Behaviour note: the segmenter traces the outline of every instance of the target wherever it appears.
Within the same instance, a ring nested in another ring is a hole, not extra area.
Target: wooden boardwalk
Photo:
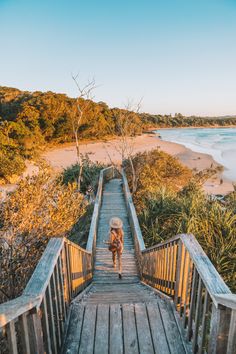
[[[112,353],[139,353],[143,354],[160,353],[170,353],[181,354],[186,352],[186,347],[178,327],[171,305],[160,297],[154,290],[140,282],[135,256],[134,247],[122,187],[122,181],[118,179],[113,179],[104,186],[102,202],[99,218],[94,275],[92,284],[87,292],[73,301],[71,308],[71,314],[64,346],[63,353],[95,353],[99,354]],[[103,241],[108,238],[109,226],[109,219],[114,216],[118,216],[123,220],[125,236],[124,241],[124,250],[122,258],[123,269],[121,281],[118,277],[118,273],[113,267],[111,255]]]
[[[51,238],[48,244],[21,296],[0,305],[0,352],[5,354],[60,354],[67,353],[124,354],[137,353],[180,354],[184,353],[209,354],[236,354],[236,295],[232,294],[193,235],[189,234],[174,235],[170,239],[148,248],[145,246],[126,176],[122,170],[122,179],[114,179],[115,172],[114,167],[108,167],[100,172],[98,187],[88,239],[85,249],[65,238]],[[123,260],[123,277],[119,280],[117,271],[113,267],[111,254],[103,242],[108,237],[109,221],[112,216],[118,216],[123,220],[125,234]]]

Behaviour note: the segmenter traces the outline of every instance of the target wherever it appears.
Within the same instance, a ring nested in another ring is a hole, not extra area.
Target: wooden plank
[[[58,344],[58,348],[60,348],[61,344],[61,330],[60,326],[59,313],[58,298],[57,289],[55,279],[55,274],[53,271],[52,277],[50,281],[51,285],[51,291],[53,308],[54,316],[54,320],[56,331],[56,337]]]
[[[228,341],[227,350],[227,354],[235,354],[236,342],[236,311],[234,308],[231,313],[230,327],[229,332]]]
[[[72,276],[71,259],[71,255],[70,250],[71,246],[69,244],[65,244],[64,249],[65,247],[66,259],[66,268],[68,281],[69,297],[70,301],[73,297],[72,280]]]
[[[231,311],[229,308],[222,306],[218,306],[218,308],[217,309],[213,302],[212,305],[212,309],[210,329],[208,352],[212,354],[224,353],[227,347],[228,337],[229,332],[230,328],[230,323]]]
[[[50,333],[49,323],[47,307],[47,304],[46,295],[43,299],[41,307],[42,307],[42,327],[44,335],[44,339],[47,350],[47,354],[51,354],[52,352],[51,342]]]
[[[157,304],[159,304],[160,311],[168,343],[171,353],[179,354],[183,354],[185,352],[184,345],[183,347],[181,336],[176,322],[174,316],[172,312],[166,305],[164,301],[161,301]]]
[[[110,329],[109,327],[110,335],[109,352],[113,354],[123,354],[123,338],[122,323],[121,306],[118,304],[112,304],[110,307]]]
[[[50,335],[51,343],[52,353],[56,354],[58,350],[57,346],[56,333],[54,318],[54,311],[52,302],[52,298],[51,287],[50,282],[46,291],[46,299],[48,316],[49,326]]]
[[[12,321],[8,323],[6,327],[7,333],[7,341],[8,345],[9,353],[14,354],[18,354],[17,343],[16,333],[15,329],[15,325],[14,321]]]
[[[134,307],[134,305],[132,304],[123,304],[122,307],[123,328],[124,334],[123,332],[124,338],[124,352],[128,354],[134,354],[138,353],[138,343],[135,318]]]
[[[41,300],[39,296],[25,296],[23,295],[19,297],[2,304],[0,304],[0,327],[4,326],[8,323],[16,319],[23,314],[27,312],[38,305],[39,305],[40,301]]]
[[[183,327],[186,328],[188,315],[189,315],[190,297],[191,290],[192,272],[193,263],[192,262],[189,256],[188,268],[187,273],[186,288],[185,293],[185,297],[184,310],[183,319],[182,324],[183,322]]]
[[[192,343],[193,353],[196,353],[198,349],[198,337],[200,321],[201,312],[202,304],[202,296],[203,284],[201,278],[199,277],[196,304],[195,318],[194,325],[193,338]]]
[[[205,341],[207,334],[207,322],[209,314],[208,311],[209,313],[210,298],[208,293],[205,289],[204,300],[203,311],[202,318],[201,331],[201,335],[198,347],[198,354],[202,354],[207,350]]]
[[[135,304],[135,314],[137,329],[139,348],[140,353],[145,354],[154,354],[154,350],[153,346],[151,333],[149,325],[148,317],[147,316],[146,305],[141,303],[137,303],[139,304]]]
[[[84,306],[80,304],[73,304],[71,311],[66,339],[64,345],[62,352],[64,354],[73,354],[78,353],[81,337],[82,326],[83,324],[84,312],[85,306]]]
[[[24,354],[30,354],[30,348],[29,335],[27,319],[27,314],[23,314],[23,315],[19,317],[19,323],[20,339],[22,347]]]
[[[160,313],[158,304],[149,304],[151,303],[147,304],[147,310],[150,326],[155,353],[162,354],[169,354],[170,352],[167,340],[165,331]]]
[[[180,291],[182,282],[182,278],[181,273],[183,267],[182,262],[183,246],[181,240],[178,243],[177,260],[176,279],[175,286],[174,303],[177,310],[179,310],[180,295]]]
[[[230,308],[234,310],[236,310],[236,294],[221,294],[219,295],[215,295],[215,299],[217,303],[226,307]]]
[[[81,354],[93,353],[94,347],[95,328],[96,326],[96,318],[97,306],[95,305],[87,305],[85,308],[84,319],[83,323],[81,336],[81,340],[78,353]]]
[[[28,323],[29,337],[30,351],[31,353],[44,354],[43,332],[42,330],[40,314],[39,311],[37,313],[35,310],[31,310],[31,312],[28,316]]]
[[[107,305],[99,304],[97,308],[97,312],[96,331],[94,349],[94,354],[98,354],[102,353],[105,354],[109,352],[109,305]]]
[[[63,285],[63,290],[65,305],[66,310],[66,314],[68,313],[70,298],[70,285],[68,276],[67,261],[67,256],[66,247],[65,244],[62,250],[61,263],[62,267]]]
[[[193,317],[194,317],[195,305],[197,290],[198,274],[196,269],[194,266],[193,271],[192,283],[191,292],[191,296],[189,313],[188,317],[187,336],[188,340],[190,341],[192,337]]]
[[[58,268],[59,278],[59,285],[61,297],[62,311],[62,319],[64,323],[67,315],[66,297],[66,290],[64,286],[63,272],[62,257],[62,251],[59,258]]]

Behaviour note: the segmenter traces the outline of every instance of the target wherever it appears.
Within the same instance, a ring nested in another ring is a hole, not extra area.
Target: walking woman
[[[111,218],[109,223],[110,227],[109,240],[108,245],[109,243],[109,249],[112,253],[112,257],[114,268],[116,268],[116,257],[118,261],[118,267],[119,279],[123,278],[122,277],[122,263],[121,258],[124,246],[124,233],[122,227],[123,227],[123,223],[121,219],[117,217],[112,217],[114,218]]]

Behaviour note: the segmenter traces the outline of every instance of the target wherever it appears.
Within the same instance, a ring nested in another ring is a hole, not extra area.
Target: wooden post
[[[17,354],[18,353],[17,346],[17,340],[16,336],[15,325],[14,321],[12,321],[7,324],[7,337],[9,353],[13,354]]]
[[[234,354],[236,350],[236,309],[233,309],[231,312],[231,316],[230,325],[228,341],[227,352],[227,354]]]
[[[231,310],[224,306],[220,305],[219,304],[217,308],[213,302],[212,305],[212,311],[210,331],[209,344],[208,348],[208,352],[212,354],[221,354],[226,352],[227,345],[229,332],[230,322]]]
[[[44,354],[43,333],[41,323],[41,315],[39,310],[34,309],[32,310],[31,310],[28,316],[28,329],[29,333],[30,351],[31,353],[40,354]]]
[[[27,315],[26,313],[19,317],[19,323],[20,337],[21,343],[23,350],[24,354],[30,354],[30,350],[29,335],[27,320]]]
[[[174,297],[174,302],[176,310],[178,310],[179,296],[179,291],[181,284],[180,285],[181,277],[181,272],[182,266],[181,268],[182,258],[182,242],[181,239],[178,243],[177,259],[176,274],[175,290]]]

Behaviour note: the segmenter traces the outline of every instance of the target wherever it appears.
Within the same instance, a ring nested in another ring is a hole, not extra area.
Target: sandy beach
[[[211,155],[195,152],[187,148],[183,145],[162,140],[156,135],[152,133],[147,133],[130,139],[130,144],[132,147],[132,153],[135,154],[139,152],[150,151],[157,148],[177,158],[186,166],[197,171],[203,170],[207,168],[219,166],[219,164],[215,161]],[[87,154],[93,162],[99,162],[107,164],[114,164],[119,165],[121,162],[121,145],[118,139],[113,139],[108,141],[90,142],[81,144],[81,154]],[[68,167],[77,162],[75,145],[69,145],[53,148],[44,153],[42,156],[56,171],[60,171]],[[207,181],[204,185],[204,189],[207,194],[226,194],[233,191],[233,186],[232,181],[228,180],[220,173],[219,174]],[[26,162],[27,167],[22,177],[30,176],[38,172],[38,167],[33,163]],[[4,199],[7,193],[12,191],[16,188],[17,184],[9,184],[0,186],[1,197]]]
[[[151,133],[142,135],[134,138],[130,138],[133,153],[148,151],[158,148],[179,159],[183,164],[192,169],[199,171],[207,168],[219,166],[219,164],[209,155],[195,152],[182,145],[162,140],[155,135]],[[81,154],[87,154],[92,161],[96,162],[120,164],[121,160],[120,143],[118,139],[114,139],[106,142],[98,142],[83,144],[81,144]],[[43,156],[50,165],[57,170],[61,170],[75,163],[76,163],[76,152],[75,147],[71,145],[71,146],[55,148],[43,154]],[[233,183],[225,178],[219,173],[217,176],[207,181],[204,186],[206,193],[211,194],[226,194],[233,191]]]

